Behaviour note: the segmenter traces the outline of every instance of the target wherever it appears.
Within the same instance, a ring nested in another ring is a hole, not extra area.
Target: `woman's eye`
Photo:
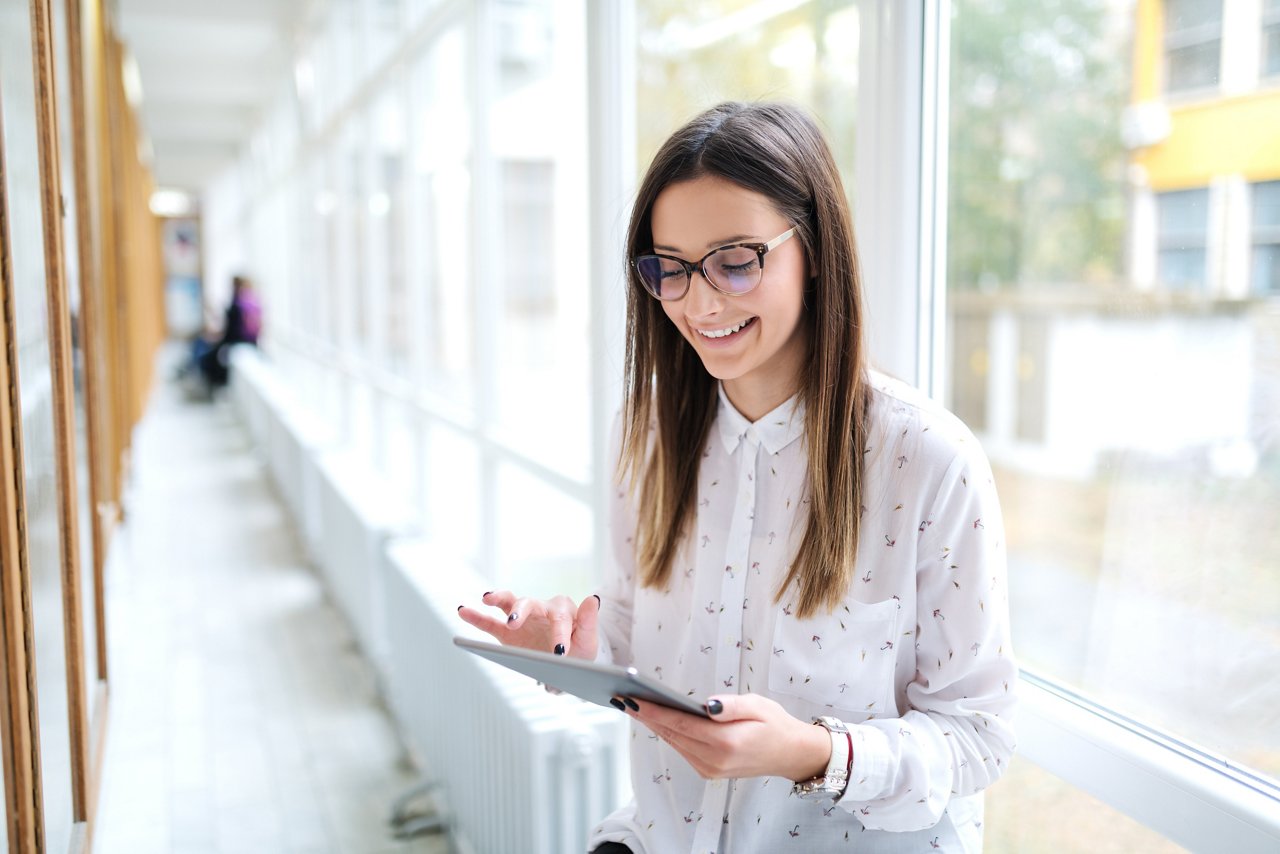
[[[722,264],[721,268],[724,272],[732,274],[751,272],[757,264],[753,261],[740,264],[735,265],[731,264]]]
[[[675,270],[663,270],[661,276],[663,280],[669,279],[675,277],[684,275],[684,271],[677,269]]]

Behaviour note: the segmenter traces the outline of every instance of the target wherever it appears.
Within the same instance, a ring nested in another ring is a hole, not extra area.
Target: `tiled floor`
[[[438,836],[401,842],[392,838],[387,818],[392,799],[416,780],[376,691],[371,669],[355,646],[350,631],[307,566],[290,523],[228,401],[190,402],[173,385],[162,385],[136,435],[128,519],[107,572],[111,683],[110,718],[94,849],[99,854],[214,854],[447,852],[449,846]]]

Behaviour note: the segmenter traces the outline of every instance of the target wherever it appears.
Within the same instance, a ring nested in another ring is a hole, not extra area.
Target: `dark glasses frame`
[[[683,298],[689,292],[694,271],[701,272],[703,277],[715,290],[728,296],[741,296],[751,292],[759,285],[763,278],[764,258],[767,253],[795,235],[797,230],[793,227],[765,243],[747,242],[729,244],[713,249],[696,262],[692,263],[675,256],[658,253],[649,253],[635,257],[631,262],[639,279],[649,294],[662,301],[675,301]],[[735,291],[727,290],[720,286],[709,273],[705,265],[706,261],[717,253],[734,248],[747,248],[756,252],[759,266],[757,280],[751,287],[744,290]],[[641,263],[650,259],[668,260],[679,264],[685,272],[685,284],[677,296],[662,296],[650,286],[640,268]]]

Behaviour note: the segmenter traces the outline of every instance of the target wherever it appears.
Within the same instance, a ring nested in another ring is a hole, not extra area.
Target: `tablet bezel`
[[[456,646],[530,677],[551,687],[602,706],[612,707],[608,700],[613,697],[630,697],[638,701],[647,701],[706,718],[710,717],[704,706],[689,697],[679,695],[663,684],[640,674],[635,668],[606,664],[456,636],[453,641]]]

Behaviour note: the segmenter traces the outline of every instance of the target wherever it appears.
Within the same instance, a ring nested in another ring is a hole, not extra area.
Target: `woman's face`
[[[761,284],[746,294],[731,297],[714,289],[697,270],[684,298],[661,302],[669,319],[698,353],[707,371],[721,381],[735,408],[754,421],[795,394],[807,352],[807,331],[802,321],[804,287],[809,275],[802,241],[794,237],[778,245],[765,256]],[[794,225],[781,216],[767,197],[715,176],[705,176],[667,186],[656,198],[650,219],[655,251],[694,263],[712,250],[731,243],[771,241]]]

